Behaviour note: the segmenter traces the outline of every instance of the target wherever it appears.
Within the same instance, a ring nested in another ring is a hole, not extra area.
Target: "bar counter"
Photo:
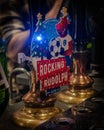
[[[0,130],[32,130],[32,128],[25,128],[15,125],[12,120],[12,114],[19,109],[23,108],[24,104],[22,101],[21,102],[13,104],[14,105],[8,105],[5,110],[1,117],[0,118]],[[93,78],[94,80],[93,88],[98,91],[103,91],[104,89],[104,77],[97,77],[95,78],[96,77]],[[61,107],[65,107],[61,102],[61,105],[56,102],[56,105],[58,105],[58,107],[63,108]],[[68,109],[66,106],[66,111]]]

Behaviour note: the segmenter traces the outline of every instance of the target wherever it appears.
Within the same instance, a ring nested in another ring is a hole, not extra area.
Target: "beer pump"
[[[88,50],[87,45],[89,41],[89,35],[90,35],[88,31],[87,21],[86,10],[86,6],[84,2],[83,1],[79,2],[73,1],[72,10],[72,29],[73,47],[72,57],[73,61],[72,61],[73,63],[72,72],[70,76],[70,80],[69,87],[68,89],[61,92],[59,94],[56,99],[64,103],[71,104],[68,106],[75,104],[77,104],[83,101],[91,96],[95,93],[95,91],[92,86],[92,85],[94,81],[88,74],[87,70],[88,54]]]
[[[30,89],[22,98],[23,104],[24,102],[24,108],[20,109],[13,113],[13,122],[20,126],[25,127],[30,127],[32,128],[37,126],[53,117],[55,115],[62,111],[59,107],[55,106],[56,97],[56,93],[60,91],[60,86],[64,85],[69,83],[69,74],[70,72],[69,65],[67,65],[66,56],[71,53],[71,46],[72,40],[66,29],[67,28],[67,24],[69,24],[67,17],[67,9],[63,6],[62,11],[63,17],[62,15],[61,20],[59,19],[51,19],[43,21],[42,20],[42,15],[38,12],[37,19],[38,17],[37,27],[33,35],[31,46],[31,52],[30,57],[26,56],[25,54],[21,53],[18,54],[19,63],[23,62],[27,59],[30,69],[30,73],[28,72],[24,69],[20,68],[16,68],[12,73],[10,78],[11,80],[9,81],[12,81],[13,73],[15,73],[19,71],[25,73],[29,77],[30,81]],[[11,95],[12,93],[12,88],[11,90]]]

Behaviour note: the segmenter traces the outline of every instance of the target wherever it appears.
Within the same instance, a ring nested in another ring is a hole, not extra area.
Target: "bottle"
[[[9,86],[7,78],[8,78],[7,65],[6,50],[6,45],[4,40],[0,37],[0,117],[3,113],[4,112],[9,100],[9,91],[8,90]]]

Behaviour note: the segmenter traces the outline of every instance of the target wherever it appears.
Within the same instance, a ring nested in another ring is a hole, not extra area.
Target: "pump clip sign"
[[[69,83],[70,67],[68,66],[66,66],[66,62],[65,58],[58,58],[54,59],[46,60],[41,60],[37,61],[37,72],[38,80],[40,80],[41,84],[41,90],[46,90],[56,88],[57,86],[61,86],[65,85]]]

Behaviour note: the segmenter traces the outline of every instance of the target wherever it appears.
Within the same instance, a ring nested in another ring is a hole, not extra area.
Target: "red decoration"
[[[66,31],[68,24],[70,24],[70,21],[66,18],[68,17],[63,17],[57,25],[56,23],[56,27],[57,31],[61,32],[65,29]]]

